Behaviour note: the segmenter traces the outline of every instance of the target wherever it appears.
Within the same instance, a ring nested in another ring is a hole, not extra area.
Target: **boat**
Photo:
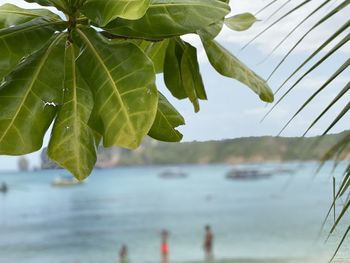
[[[51,185],[55,187],[59,187],[74,186],[83,184],[85,182],[81,181],[77,180],[77,179],[70,175],[63,175],[56,178],[52,181]]]
[[[8,187],[6,183],[2,183],[0,186],[0,193],[7,193],[8,189]]]
[[[291,174],[295,172],[293,169],[285,168],[279,168],[275,170],[274,173],[279,174]]]
[[[269,173],[262,172],[258,170],[241,170],[233,169],[226,174],[226,178],[232,180],[250,180],[265,179],[270,177],[272,175]]]
[[[166,179],[170,179],[185,178],[188,176],[185,172],[181,171],[173,170],[166,170],[162,172],[159,175],[159,177]]]

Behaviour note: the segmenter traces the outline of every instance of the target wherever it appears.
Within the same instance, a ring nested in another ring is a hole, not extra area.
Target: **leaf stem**
[[[143,40],[151,42],[160,42],[164,40],[165,39],[152,39],[140,37],[133,37],[121,35],[113,34],[106,31],[101,31],[100,34],[109,39],[115,39],[130,40],[128,39],[135,40]]]

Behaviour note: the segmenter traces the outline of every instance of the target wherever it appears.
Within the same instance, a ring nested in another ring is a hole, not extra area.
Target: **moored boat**
[[[80,185],[84,183],[83,181],[80,181],[73,177],[69,175],[66,175],[55,178],[52,182],[51,185],[55,187],[60,187],[73,186]]]
[[[8,189],[8,187],[6,183],[2,183],[0,186],[0,193],[7,193]]]
[[[262,172],[258,170],[241,170],[233,169],[226,174],[226,178],[232,180],[250,180],[265,179],[270,177],[271,175],[270,173]]]
[[[172,170],[166,170],[162,172],[159,175],[159,177],[167,179],[185,178],[189,175],[182,171]]]

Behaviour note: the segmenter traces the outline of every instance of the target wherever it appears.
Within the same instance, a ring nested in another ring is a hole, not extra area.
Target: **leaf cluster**
[[[184,118],[156,88],[156,74],[163,73],[165,84],[173,96],[179,99],[189,99],[197,113],[200,109],[200,100],[206,100],[207,96],[201,74],[195,47],[181,39],[182,34],[196,34],[200,36],[211,64],[221,74],[244,83],[265,101],[271,102],[274,96],[265,81],[253,72],[227,50],[214,40],[221,30],[224,23],[236,30],[248,29],[255,21],[251,15],[225,18],[231,10],[228,1],[212,0],[26,0],[40,5],[54,7],[65,15],[65,19],[46,9],[23,9],[11,4],[0,5],[0,154],[21,155],[39,150],[42,146],[44,135],[52,124],[52,130],[48,150],[49,157],[81,180],[90,174],[96,161],[96,147],[102,143],[104,147],[118,146],[133,149],[137,148],[146,135],[162,141],[177,142],[183,138],[177,127],[185,123]]]

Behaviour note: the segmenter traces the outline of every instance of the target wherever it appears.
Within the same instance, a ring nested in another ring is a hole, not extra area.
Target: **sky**
[[[278,105],[266,119],[261,123],[262,118],[272,106],[263,102],[248,88],[234,80],[220,76],[210,65],[203,49],[197,36],[188,34],[184,39],[197,47],[201,71],[208,97],[208,101],[201,101],[201,111],[195,115],[191,104],[188,100],[180,101],[172,98],[163,83],[162,76],[158,76],[157,82],[158,87],[185,118],[187,124],[178,129],[184,134],[184,141],[201,141],[254,136],[277,135],[288,120],[310,95],[327,80],[334,71],[349,58],[350,51],[349,44],[345,45],[335,56],[306,79]],[[280,15],[301,2],[301,0],[289,1],[286,6],[281,8],[281,4],[287,1],[279,1],[264,12],[257,14],[258,21],[249,31],[241,32],[235,32],[225,27],[217,38],[219,42],[260,75],[266,79],[286,53],[306,31],[309,27],[329,11],[334,3],[324,8],[308,22],[304,24],[285,41],[283,45],[271,54],[277,44],[309,13],[322,1],[312,1],[302,10],[296,13],[269,30],[246,48],[242,50],[243,46],[275,20]],[[293,70],[324,41],[326,36],[346,20],[350,10],[349,6],[345,11],[337,15],[332,19],[312,32],[292,54],[268,82],[274,92]],[[349,81],[350,73],[348,69],[324,91],[315,100],[310,106],[300,114],[282,134],[282,136],[301,136],[308,126],[345,85]],[[255,14],[271,0],[231,0],[232,15],[247,12]],[[349,93],[312,129],[308,135],[312,136],[321,134],[329,123],[349,100]],[[11,170],[16,169],[17,157],[0,156],[0,170]],[[330,132],[335,133],[348,129],[349,115]],[[36,4],[28,4],[21,0],[6,1],[0,0],[0,4],[10,3],[29,8],[36,8]],[[28,155],[32,165],[39,165],[39,153]],[[49,136],[47,133],[43,146],[48,144]],[[284,93],[280,92],[276,95],[276,100]],[[277,10],[281,10],[276,15],[269,17]],[[323,54],[332,47],[330,46]]]

